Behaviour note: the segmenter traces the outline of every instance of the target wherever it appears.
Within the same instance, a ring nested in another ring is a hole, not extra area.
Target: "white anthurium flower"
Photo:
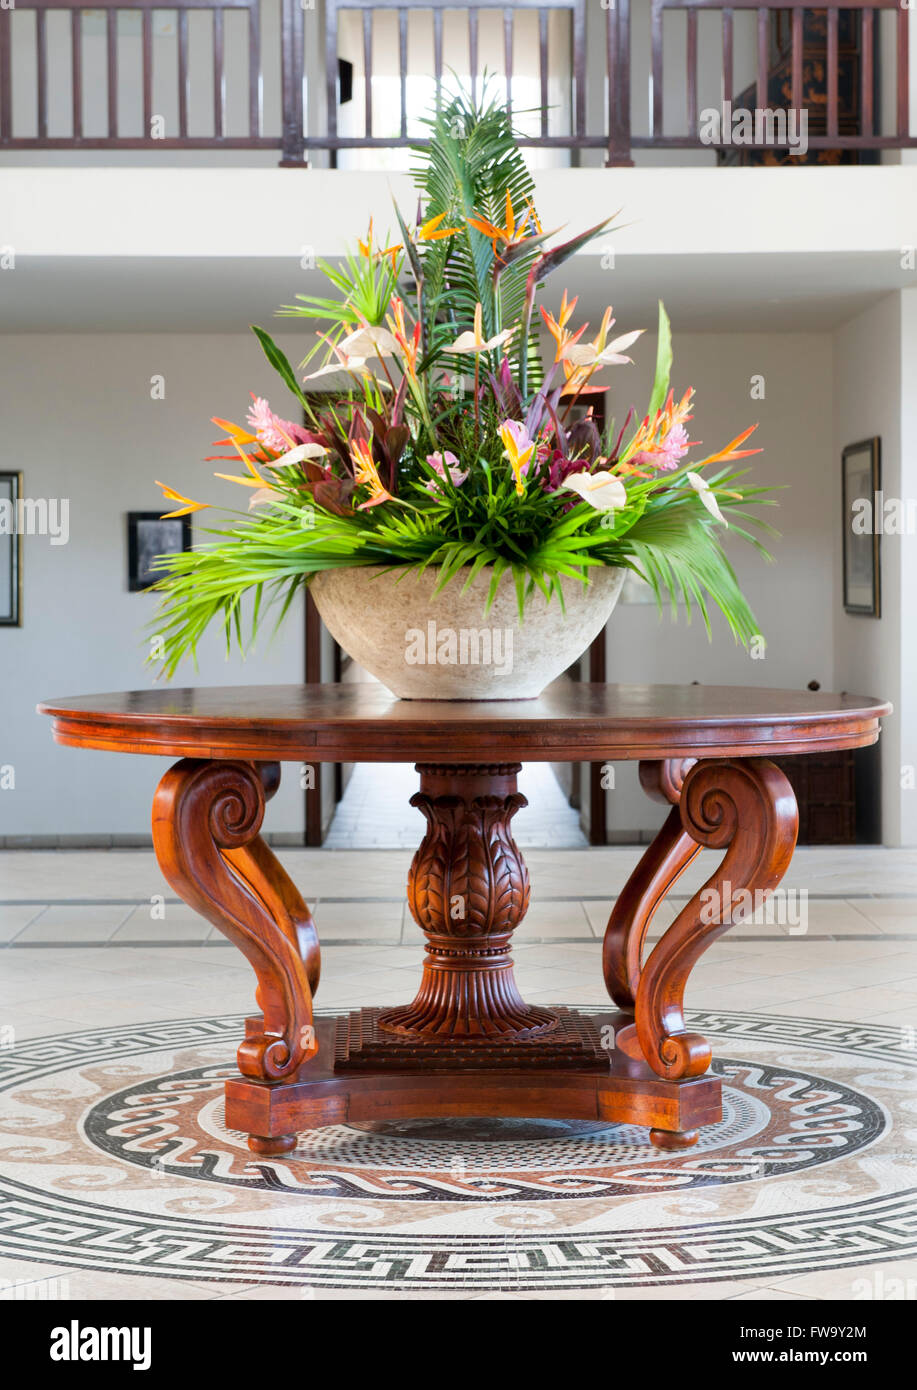
[[[576,492],[581,498],[598,511],[609,511],[625,506],[627,502],[626,489],[621,479],[606,471],[594,473],[584,471],[570,476],[562,483],[562,487]]]
[[[460,334],[445,350],[453,353],[478,353],[491,350],[506,343],[513,335],[514,329],[507,329],[495,335],[488,340],[483,339],[482,316],[482,305],[478,303],[475,310],[474,325],[473,331],[466,331]]]
[[[272,488],[268,487],[264,487],[256,490],[251,494],[249,504],[249,511],[258,506],[279,502],[284,500],[283,494]]]
[[[372,356],[392,356],[397,350],[397,343],[393,335],[385,328],[381,326],[368,325],[355,330],[338,345],[338,350],[348,359],[353,358],[362,362]]]
[[[303,381],[310,381],[323,376],[352,372],[358,372],[365,376],[372,376],[372,372],[365,364],[365,358],[356,356],[339,360],[333,360],[320,368],[304,377]]]
[[[301,462],[307,459],[315,459],[325,456],[328,451],[324,446],[314,442],[307,442],[296,446],[282,455],[271,463],[271,468],[276,469]]]
[[[633,330],[616,338],[600,351],[594,344],[574,344],[564,351],[563,358],[575,366],[600,366],[629,363],[632,359],[623,355],[624,351],[634,343],[644,330]]]
[[[686,480],[697,493],[702,503],[711,515],[719,522],[728,527],[728,523],[720,509],[715,495],[706,479],[696,473],[689,471],[684,474]]]

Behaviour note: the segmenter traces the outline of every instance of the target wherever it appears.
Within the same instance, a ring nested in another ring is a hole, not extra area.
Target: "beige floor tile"
[[[104,942],[110,939],[132,911],[131,906],[121,905],[88,906],[84,905],[65,905],[52,903],[17,937],[17,944],[55,943],[65,946],[69,943],[94,942]]]
[[[771,1287],[763,1286],[741,1294],[732,1296],[731,1301],[812,1301],[814,1296],[791,1292]]]
[[[152,916],[150,907],[146,905],[134,909],[111,938],[111,943],[117,945],[129,942],[158,943],[164,941],[184,941],[201,943],[211,934],[212,926],[207,920],[183,905],[165,904],[163,917]]]
[[[593,934],[583,904],[578,900],[559,901],[555,900],[540,901],[536,898],[532,902],[523,920],[517,930],[518,939],[569,937],[580,941],[592,939]]]
[[[117,1272],[71,1269],[66,1272],[70,1299],[90,1299],[94,1301],[126,1300],[131,1301],[192,1301],[199,1302],[213,1300],[244,1287],[244,1281],[201,1281],[181,1280],[165,1277],[161,1278]]]
[[[911,1301],[917,1299],[917,1259],[906,1259],[825,1271],[772,1280],[770,1286],[779,1290],[817,1298],[859,1301],[898,1301],[905,1298]]]
[[[16,938],[41,913],[46,910],[48,904],[6,905],[0,904],[0,944],[6,943]]]
[[[320,940],[329,942],[339,938],[344,939],[388,940],[397,943],[401,937],[404,903],[400,900],[396,902],[354,902],[342,903],[319,901],[312,910]]]

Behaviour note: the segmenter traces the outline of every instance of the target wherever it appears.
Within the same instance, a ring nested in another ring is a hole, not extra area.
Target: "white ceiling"
[[[545,301],[550,305],[564,286],[581,297],[581,308],[590,314],[612,301],[619,322],[653,320],[656,299],[662,298],[680,331],[829,331],[886,293],[917,285],[917,273],[902,271],[898,257],[887,252],[835,253],[804,253],[659,256],[619,255],[614,268],[604,268],[598,256],[580,256],[552,278]],[[13,271],[0,272],[0,332],[242,332],[249,323],[269,324],[277,306],[291,301],[295,293],[325,290],[318,272],[306,272],[288,258],[18,257]]]

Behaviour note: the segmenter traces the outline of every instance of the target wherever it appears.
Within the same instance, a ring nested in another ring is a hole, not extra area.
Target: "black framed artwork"
[[[23,533],[19,520],[20,503],[23,495],[23,476],[21,472],[0,472],[0,626],[22,626]]]
[[[128,517],[128,588],[133,592],[147,589],[163,576],[162,571],[154,570],[153,565],[157,556],[184,551],[191,548],[192,534],[190,517],[164,518],[158,512],[129,512]]]
[[[876,515],[881,487],[881,460],[880,437],[875,437],[847,446],[842,453],[843,560],[843,605],[846,612],[855,615],[879,617],[881,608],[880,529]]]

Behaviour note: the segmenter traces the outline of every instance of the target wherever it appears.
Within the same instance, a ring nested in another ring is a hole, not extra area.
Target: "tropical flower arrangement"
[[[748,642],[758,629],[720,542],[727,529],[766,553],[751,527],[771,530],[744,508],[771,500],[732,465],[758,450],[742,448],[754,426],[706,457],[689,435],[693,390],[676,395],[669,385],[672,357],[669,321],[660,303],[655,381],[647,408],[599,428],[590,406],[609,369],[626,365],[642,330],[618,332],[610,307],[590,337],[587,323],[573,326],[577,301],[564,294],[556,315],[539,308],[554,351],[544,365],[535,297],[544,279],[611,224],[613,217],[557,245],[533,208],[534,187],[504,109],[459,95],[429,120],[431,138],[417,156],[418,210],[410,224],[396,207],[399,238],[377,244],[372,228],[340,264],[319,263],[335,294],[327,299],[301,295],[280,313],[304,317],[315,325],[315,344],[298,374],[267,332],[253,329],[301,414],[301,422],[277,414],[267,400],[254,397],[244,426],[215,419],[236,470],[217,473],[249,491],[248,510],[187,552],[161,558],[163,601],[155,625],[169,676],[216,619],[243,649],[254,639],[269,602],[280,600],[280,619],[313,573],[345,567],[382,566],[410,574],[435,566],[439,584],[470,585],[486,570],[488,607],[504,582],[514,585],[520,621],[535,590],[563,607],[563,580],[587,583],[595,566],[628,568],[650,583],[658,600],[697,606],[709,631],[709,604],[721,609],[737,641]],[[161,484],[178,517],[207,506]]]

